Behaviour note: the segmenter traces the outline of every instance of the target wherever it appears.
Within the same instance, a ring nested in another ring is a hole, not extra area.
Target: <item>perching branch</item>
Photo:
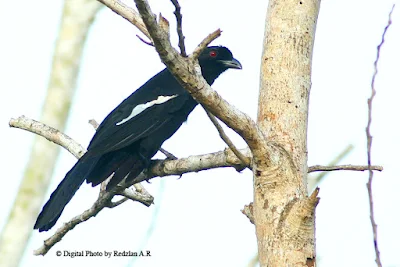
[[[148,178],[141,180],[151,179],[155,177],[161,177],[175,175],[180,175],[185,173],[201,171],[216,168],[227,167],[250,167],[243,165],[242,161],[229,149],[225,149],[225,150],[207,154],[191,156],[174,160],[152,160],[151,166],[147,172]],[[79,144],[67,135],[53,128],[42,123],[23,116],[16,119],[11,119],[9,123],[11,127],[22,129],[39,135],[59,145],[67,150],[76,157],[78,158],[84,154],[86,150]],[[348,165],[330,166],[316,165],[308,167],[308,172],[329,171],[345,170],[354,171],[364,171],[368,170],[368,166],[356,165]],[[239,151],[245,158],[248,163],[251,158],[251,154],[248,148],[243,149],[239,149]],[[384,167],[372,165],[370,169],[377,171],[382,171]]]
[[[157,177],[176,175],[180,175],[185,173],[202,171],[214,168],[228,167],[232,167],[236,168],[240,167],[245,168],[242,161],[233,154],[232,150],[226,149],[226,150],[208,154],[173,160],[152,160],[150,169],[140,175],[130,183],[121,182],[115,189],[109,192],[102,190],[98,198],[91,208],[79,215],[75,217],[58,229],[54,235],[45,241],[43,246],[35,251],[35,255],[44,255],[71,230],[77,225],[89,219],[94,216],[104,208],[113,208],[125,202],[128,198],[139,202],[147,206],[151,205],[153,199],[142,186],[137,183]],[[55,129],[40,122],[22,116],[16,119],[11,119],[9,123],[10,127],[22,129],[34,133],[47,139],[59,145],[67,150],[77,158],[81,157],[86,152],[83,147],[67,135]],[[342,166],[337,166],[335,170],[368,170],[368,166],[359,166],[346,165]],[[309,172],[320,171],[332,171],[336,167],[316,165],[309,168]],[[240,152],[248,161],[251,157],[249,149],[241,149]],[[113,202],[112,199],[115,195],[121,195],[126,198]],[[128,187],[134,184],[137,191],[133,192]],[[371,169],[382,170],[381,166],[371,166]],[[91,125],[97,126],[96,121],[90,120]],[[106,183],[101,185],[105,187]]]
[[[373,233],[374,244],[374,248],[376,256],[376,260],[377,266],[381,267],[382,265],[380,257],[380,253],[378,245],[377,230],[377,225],[375,221],[374,214],[373,197],[372,190],[373,172],[371,166],[371,158],[372,136],[370,132],[370,129],[372,121],[372,103],[374,98],[376,94],[375,84],[375,80],[378,72],[378,63],[379,61],[381,48],[385,41],[385,36],[387,31],[392,23],[391,16],[395,6],[394,4],[389,14],[388,22],[383,32],[381,41],[377,48],[377,52],[376,59],[374,63],[374,72],[371,83],[371,95],[368,101],[368,121],[366,129],[367,143],[367,153],[369,172],[369,178],[367,183],[367,187],[369,199],[370,217]]]

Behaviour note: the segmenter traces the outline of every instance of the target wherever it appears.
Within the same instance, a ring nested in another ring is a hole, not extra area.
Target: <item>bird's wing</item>
[[[112,112],[106,118],[99,127],[88,148],[89,155],[98,155],[103,154],[123,148],[130,145],[135,142],[150,135],[162,127],[168,127],[168,123],[173,117],[175,112],[179,111],[183,107],[187,101],[194,100],[187,94],[179,94],[167,96],[160,96],[155,99],[139,105],[123,103]]]

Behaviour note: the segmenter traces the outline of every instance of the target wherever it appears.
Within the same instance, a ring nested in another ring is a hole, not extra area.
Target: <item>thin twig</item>
[[[218,132],[221,138],[228,146],[237,157],[242,161],[245,166],[250,166],[250,160],[241,153],[235,146],[228,136],[227,136],[222,127],[217,120],[214,115],[213,115],[209,112],[206,109],[205,111],[211,121],[214,125]]]
[[[154,47],[154,45],[151,41],[147,41],[143,39],[140,35],[136,34],[137,38],[141,41],[147,45]]]
[[[375,84],[375,80],[378,73],[378,63],[380,58],[380,54],[381,48],[385,41],[385,36],[387,31],[392,23],[391,15],[394,9],[395,5],[393,5],[388,17],[388,22],[383,32],[381,41],[377,48],[377,52],[376,59],[374,63],[374,73],[372,77],[371,86],[371,95],[368,101],[368,123],[366,128],[367,144],[367,152],[369,172],[369,177],[367,185],[368,194],[369,198],[370,218],[371,223],[373,232],[374,243],[374,247],[376,256],[375,260],[378,267],[382,266],[378,244],[378,236],[377,225],[375,221],[374,215],[373,196],[372,190],[373,172],[371,166],[371,156],[372,140],[373,138],[370,132],[370,129],[372,121],[372,103],[374,98],[376,94]]]
[[[220,29],[217,29],[206,37],[195,49],[191,55],[190,57],[194,58],[192,59],[197,59],[202,52],[209,44],[220,36],[222,32]]]
[[[95,130],[97,130],[98,126],[99,128],[99,123],[95,120],[93,119],[91,119],[87,122],[92,125]]]
[[[307,182],[308,192],[310,193],[315,189],[328,174],[330,172],[324,171],[315,176],[311,177],[308,178],[308,184]],[[328,166],[335,166],[353,150],[354,146],[350,144],[345,148],[345,149],[330,162],[329,162]]]
[[[119,200],[117,201],[110,201],[108,205],[105,207],[112,208],[113,208],[122,204],[128,200],[129,200],[128,198],[124,197]]]
[[[160,148],[159,151],[164,154],[167,158],[167,159],[174,160],[178,159],[176,156],[166,150],[162,148]]]
[[[182,27],[182,19],[181,8],[178,1],[176,0],[171,0],[171,1],[175,7],[175,9],[174,13],[176,17],[177,23],[177,32],[179,40],[179,43],[178,43],[181,53],[181,54],[183,57],[187,57],[184,40],[185,38],[183,34]]]
[[[328,166],[335,166],[344,158],[354,149],[354,146],[352,144],[348,144],[343,151],[339,154],[330,162],[329,162]],[[315,182],[315,185],[318,185],[321,181],[327,174],[329,172],[323,172],[319,174],[314,178]]]
[[[345,165],[329,166],[315,165],[308,168],[308,173],[320,171],[337,171],[341,170],[356,171],[368,171],[369,169],[377,171],[382,171],[383,169],[383,167],[382,166],[378,166],[372,165],[371,166],[365,165]]]

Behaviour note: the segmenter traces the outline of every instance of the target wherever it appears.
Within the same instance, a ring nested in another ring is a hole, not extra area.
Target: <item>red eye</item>
[[[216,51],[212,51],[209,53],[210,57],[216,57],[217,56],[217,52]]]

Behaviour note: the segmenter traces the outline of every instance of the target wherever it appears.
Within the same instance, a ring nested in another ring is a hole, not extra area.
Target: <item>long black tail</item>
[[[132,154],[125,151],[116,151],[102,156],[93,169],[87,177],[86,182],[92,184],[92,186],[96,186],[105,180],[113,173],[115,173],[107,185],[106,191],[110,191],[112,189],[128,175],[133,179],[141,173],[147,166],[149,161],[140,156],[139,154],[135,153]]]
[[[39,230],[39,232],[46,231],[52,228],[55,224],[63,211],[65,207],[72,198],[81,185],[85,179],[87,175],[92,169],[97,161],[98,161],[98,157],[87,157],[86,153],[74,166],[66,175],[62,181],[51,195],[50,198],[44,206],[35,223],[34,228]]]

